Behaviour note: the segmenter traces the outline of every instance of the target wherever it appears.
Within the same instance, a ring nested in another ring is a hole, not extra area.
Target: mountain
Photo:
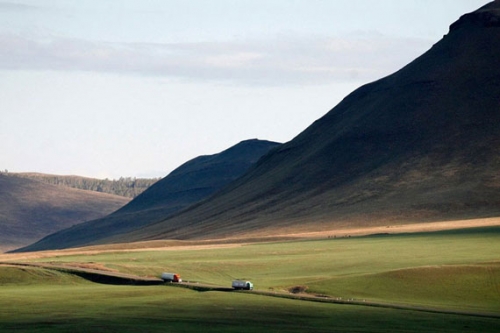
[[[496,216],[500,214],[500,1],[497,0],[461,18],[450,26],[449,33],[424,54],[393,74],[355,90],[329,112],[292,140],[264,156],[249,172],[209,199],[176,215],[121,237],[121,242],[157,239],[190,239],[261,235],[377,225],[382,226],[405,223]]]
[[[373,225],[386,226],[416,222],[500,216],[500,65],[500,1],[496,0],[472,13],[467,14],[451,25],[449,33],[424,54],[393,74],[355,90],[329,112],[289,142],[274,149],[264,156],[241,177],[232,182],[212,196],[169,217],[130,232],[110,238],[96,239],[95,243],[136,241],[158,239],[203,239],[227,237],[272,235],[278,233],[360,227]],[[56,233],[28,249],[70,245],[56,242]]]
[[[45,236],[61,229],[67,228],[74,224],[101,217],[106,215],[125,205],[130,200],[123,197],[100,193],[67,188],[43,183],[10,175],[0,174],[0,252],[29,244]]]
[[[36,243],[19,250],[26,251],[72,247],[87,245],[113,237],[163,219],[183,209],[208,197],[245,173],[264,154],[281,144],[262,140],[252,139],[240,143],[218,154],[197,157],[185,163],[156,183],[126,205],[108,216],[80,224],[48,236]]]

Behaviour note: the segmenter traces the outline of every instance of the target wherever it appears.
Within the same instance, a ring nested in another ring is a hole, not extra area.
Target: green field
[[[117,332],[162,332],[169,328],[184,332],[381,332],[458,332],[497,332],[500,326],[500,228],[483,228],[463,231],[400,235],[384,235],[367,237],[255,244],[232,248],[189,250],[103,253],[90,256],[62,256],[43,259],[42,261],[99,263],[122,272],[146,276],[157,276],[163,271],[179,272],[185,280],[229,286],[233,278],[250,279],[258,290],[281,292],[297,286],[306,287],[308,292],[358,301],[419,307],[444,312],[438,313],[345,304],[329,304],[233,292],[202,292],[170,286],[119,286],[95,284],[69,274],[34,268],[0,267],[0,332],[84,332],[94,331]],[[491,315],[491,317],[448,314],[449,310]]]

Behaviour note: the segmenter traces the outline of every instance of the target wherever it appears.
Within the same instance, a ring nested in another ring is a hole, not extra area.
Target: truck
[[[183,281],[182,280],[179,274],[175,273],[171,273],[163,272],[161,275],[161,279],[165,282],[174,282],[178,283]]]
[[[232,282],[232,288],[236,290],[253,290],[253,283],[249,282],[251,281],[239,280],[235,280],[233,281]]]

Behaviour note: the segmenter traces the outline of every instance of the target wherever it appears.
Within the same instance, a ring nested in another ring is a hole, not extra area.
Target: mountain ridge
[[[279,228],[301,229],[303,223],[315,228],[421,221],[495,216],[500,214],[500,183],[498,173],[500,162],[500,115],[498,103],[500,92],[499,53],[500,30],[495,23],[499,16],[500,1],[495,1],[472,13],[466,14],[450,26],[450,32],[428,51],[395,73],[359,88],[345,98],[334,108],[293,139],[262,158],[248,173],[207,202],[121,239],[127,241],[169,238],[185,239],[192,238],[223,237]]]

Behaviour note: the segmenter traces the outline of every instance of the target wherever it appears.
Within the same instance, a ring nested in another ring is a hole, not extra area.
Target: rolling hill
[[[329,112],[292,140],[264,156],[248,173],[206,201],[174,216],[114,240],[123,242],[156,239],[199,239],[255,235],[377,225],[386,225],[494,216],[500,215],[500,42],[500,1],[496,0],[472,13],[464,15],[451,25],[449,33],[424,54],[393,74],[355,90]]]
[[[104,216],[128,203],[129,199],[123,197],[101,193],[74,189],[47,184],[32,180],[9,175],[0,174],[0,252],[29,244],[47,235],[75,224]]]
[[[252,139],[241,142],[220,153],[212,155],[200,156],[185,163],[156,183],[126,205],[113,213],[102,218],[86,222],[58,232],[48,236],[36,243],[21,249],[18,251],[26,251],[72,247],[92,244],[139,228],[151,223],[158,221],[208,197],[246,172],[264,154],[281,144],[263,140]]]

